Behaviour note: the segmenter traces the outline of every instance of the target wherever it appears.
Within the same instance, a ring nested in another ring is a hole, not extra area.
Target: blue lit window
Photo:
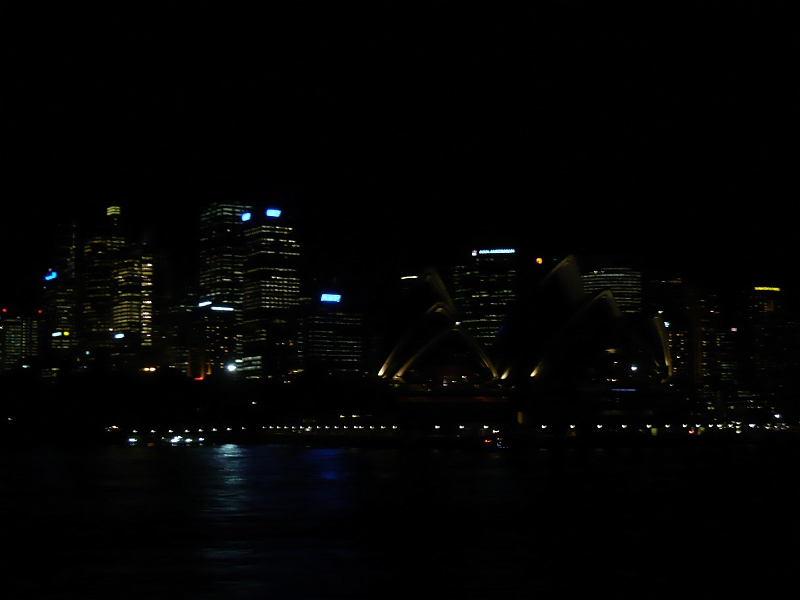
[[[241,219],[243,221],[248,221],[250,220],[252,215],[251,214],[250,212],[244,212],[243,214],[242,212]]]
[[[340,302],[341,299],[341,295],[337,294],[335,294],[323,293],[319,299],[323,302]]]
[[[266,210],[266,216],[268,217],[275,218],[280,217],[282,211],[279,209],[273,208],[269,208],[267,209]]]

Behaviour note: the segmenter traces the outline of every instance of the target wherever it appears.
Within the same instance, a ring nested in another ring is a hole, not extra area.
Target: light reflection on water
[[[724,577],[739,570],[734,554],[760,560],[748,567],[758,576],[791,566],[787,553],[764,555],[763,548],[780,548],[791,542],[790,528],[771,528],[765,541],[761,526],[741,515],[769,514],[771,521],[797,523],[797,492],[785,481],[797,457],[753,448],[536,450],[525,453],[313,448],[229,445],[191,448],[116,448],[62,451],[37,447],[0,455],[4,543],[10,547],[11,588],[18,597],[80,598],[110,594],[119,597],[265,598],[582,597],[598,586],[614,587],[617,597],[637,597],[645,588],[649,597],[689,597],[724,588]],[[684,576],[697,580],[688,591],[680,581]],[[730,520],[737,520],[735,532],[723,527]],[[755,556],[748,548],[756,543],[763,553]],[[759,486],[734,483],[758,480]],[[714,537],[695,532],[714,530]]]

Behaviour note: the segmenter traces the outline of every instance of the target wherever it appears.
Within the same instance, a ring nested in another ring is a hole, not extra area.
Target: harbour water
[[[2,543],[5,557],[4,598],[280,598],[623,598],[792,597],[798,590],[799,477],[798,444],[793,443],[660,446],[469,450],[425,448],[329,448],[271,445],[227,445],[196,447],[3,448],[1,456]]]

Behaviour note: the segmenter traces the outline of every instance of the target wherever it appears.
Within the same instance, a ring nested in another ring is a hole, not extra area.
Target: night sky
[[[797,288],[798,160],[798,16],[797,3],[730,3],[272,2],[268,3],[162,2],[6,2],[0,10],[2,49],[0,302],[13,302],[38,284],[47,267],[48,236],[57,220],[102,214],[105,205],[120,204],[133,226],[181,261],[188,260],[200,208],[217,199],[290,206],[307,256],[316,272],[335,271],[350,279],[383,267],[403,268],[442,263],[477,245],[523,244],[547,254],[626,252],[641,255],[652,265],[694,275]]]

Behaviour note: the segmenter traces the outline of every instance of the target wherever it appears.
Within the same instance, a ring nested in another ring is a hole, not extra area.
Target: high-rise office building
[[[193,310],[190,375],[199,376],[210,375],[242,355],[241,330],[243,311],[244,274],[246,249],[244,232],[252,218],[252,207],[233,202],[217,202],[206,208],[200,215],[200,261],[199,270],[200,310]]]
[[[506,318],[509,306],[516,300],[519,263],[516,250],[508,248],[472,250],[470,258],[463,264],[455,266],[453,270],[452,298],[455,305],[461,314],[461,321],[474,338],[486,346],[492,346],[499,331]]]
[[[18,367],[25,368],[25,360],[38,356],[38,319],[18,316],[9,316],[5,309],[0,315],[0,370],[10,370]]]
[[[364,368],[363,322],[361,315],[353,312],[343,303],[342,295],[338,293],[326,292],[311,300],[298,320],[298,357],[300,366],[313,374],[330,377],[343,377],[360,375]]]
[[[82,316],[81,339],[87,350],[95,350],[99,348],[110,348],[113,344],[115,267],[125,244],[119,225],[120,208],[116,206],[107,207],[106,216],[95,234],[87,240],[83,247],[82,284]]]
[[[69,351],[78,344],[77,328],[78,306],[76,272],[76,226],[74,222],[59,224],[53,239],[49,268],[43,279],[42,329],[46,335],[42,335],[40,341],[44,353]]]
[[[120,251],[112,267],[113,287],[112,316],[112,327],[115,339],[125,339],[124,345],[131,348],[152,346],[154,342],[153,333],[153,256],[148,250],[139,246],[130,246]]]
[[[273,376],[285,375],[297,366],[295,342],[296,338],[295,313],[300,301],[300,276],[299,271],[300,249],[288,217],[280,208],[267,208],[266,210],[243,214],[242,218],[246,224],[242,323],[243,367],[248,377]]]
[[[238,352],[237,340],[233,333],[236,327],[234,307],[213,304],[207,300],[201,302],[192,309],[191,324],[188,339],[187,366],[187,375],[200,380],[207,376],[236,371],[241,361]]]
[[[791,389],[797,389],[797,374],[799,369],[800,325],[796,316],[787,310],[783,291],[779,287],[759,285],[753,287],[745,292],[740,313],[739,340],[739,360],[740,384],[752,392],[784,394]]]
[[[183,292],[180,299],[174,300],[166,305],[166,309],[162,312],[160,349],[163,351],[164,361],[170,368],[190,376],[199,376],[198,369],[193,370],[190,361],[193,348],[196,344],[197,336],[195,332],[195,312],[198,304],[196,296],[187,292]]]
[[[200,258],[199,271],[200,295],[202,299],[210,301],[214,304],[233,307],[238,322],[241,317],[245,253],[245,244],[244,231],[252,216],[252,208],[233,202],[212,204],[200,214],[200,242],[199,246]]]
[[[611,291],[621,312],[626,313],[639,313],[642,309],[642,273],[640,268],[631,265],[628,260],[613,258],[589,259],[589,263],[595,263],[587,269],[582,276],[584,292],[592,296],[598,294],[607,289]]]

